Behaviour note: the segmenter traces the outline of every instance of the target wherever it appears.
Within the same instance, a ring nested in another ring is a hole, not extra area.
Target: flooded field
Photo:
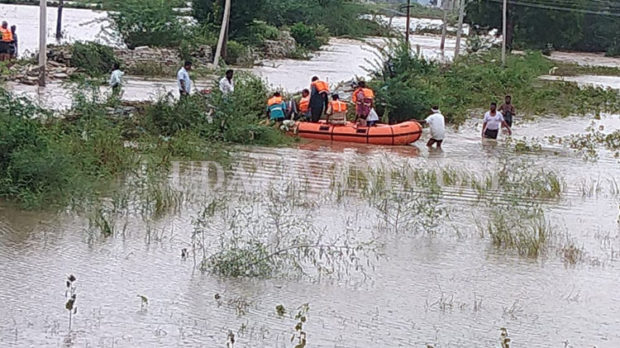
[[[84,210],[28,211],[0,201],[0,347],[233,347],[262,347],[293,347],[303,334],[311,347],[495,347],[508,335],[514,347],[620,347],[620,272],[620,165],[616,137],[606,135],[620,129],[620,115],[603,114],[599,117],[540,117],[531,122],[516,119],[514,140],[501,135],[499,141],[480,141],[481,122],[471,119],[458,129],[449,131],[442,151],[424,148],[428,133],[413,146],[386,147],[304,140],[288,148],[236,147],[229,163],[175,162],[162,182],[149,182],[147,173],[129,173],[94,206]],[[383,39],[369,38],[365,42],[338,38],[308,61],[274,60],[252,69],[276,87],[293,92],[306,87],[315,73],[333,84],[364,75]],[[66,10],[67,40],[96,40],[105,14],[84,10]],[[69,88],[54,82],[43,88],[10,84],[12,91],[39,101],[43,106],[59,109],[70,107]],[[151,100],[176,88],[173,79],[127,78],[124,100]],[[36,33],[37,13],[34,7],[0,5],[0,16],[19,26],[23,51],[37,46],[26,39]],[[412,36],[412,41],[426,57],[440,57],[438,36]],[[566,81],[617,88],[617,79],[584,76]],[[454,40],[448,39],[445,59],[453,54]],[[73,292],[77,297],[70,312],[65,305]],[[556,58],[578,60],[576,55],[556,53]],[[50,24],[56,12],[50,8]]]
[[[620,76],[604,76],[590,75],[568,76],[554,76],[547,75],[539,77],[544,80],[555,81],[559,81],[574,82],[581,86],[591,86],[595,87],[608,88],[620,90]]]
[[[448,134],[443,152],[429,151],[422,146],[426,136],[414,146],[392,148],[308,141],[291,148],[238,147],[230,167],[203,162],[175,163],[169,178],[168,208],[150,215],[131,203],[118,204],[117,214],[106,216],[114,232],[107,236],[86,215],[71,213],[26,212],[4,204],[0,204],[0,264],[2,269],[0,331],[0,346],[152,347],[179,346],[225,347],[232,331],[236,347],[290,347],[297,323],[294,315],[309,305],[303,329],[310,347],[493,347],[499,345],[500,329],[505,327],[514,347],[616,347],[620,345],[620,295],[618,291],[620,168],[614,154],[598,146],[596,161],[582,159],[582,154],[547,139],[581,133],[589,126],[609,132],[620,128],[620,115],[603,115],[601,120],[544,118],[532,123],[516,122],[515,138],[526,137],[532,151],[517,151],[502,138],[499,142],[480,143],[480,124],[474,121]],[[305,258],[296,266],[283,261],[270,276],[254,278],[222,276],[201,262],[222,251],[221,246],[247,238],[284,249],[304,240],[332,246],[360,246],[351,258],[334,253]],[[525,233],[530,228],[538,228],[536,253],[497,245],[498,216],[517,217],[531,205],[540,209],[543,225],[525,217],[512,227]],[[65,305],[65,281],[68,274],[76,275],[77,313],[71,318],[72,333]],[[113,201],[132,201],[138,197],[109,198]]]
[[[69,43],[77,41],[96,41],[111,44],[119,44],[116,38],[108,32],[107,28],[109,25],[106,12],[81,9],[75,9],[67,8],[63,10],[63,38],[60,43]],[[32,54],[38,52],[39,42],[39,8],[34,6],[0,4],[0,17],[3,21],[7,21],[11,25],[16,25],[19,39],[19,55]],[[52,7],[48,7],[47,18],[48,27],[47,34],[47,39],[48,43],[57,43],[55,36],[56,32],[57,9]]]

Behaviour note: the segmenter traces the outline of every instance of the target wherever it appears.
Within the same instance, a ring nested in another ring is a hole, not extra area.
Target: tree
[[[507,42],[509,47],[516,45],[528,48],[542,48],[551,43],[556,48],[595,51],[610,50],[618,46],[617,34],[620,30],[620,20],[609,14],[618,14],[619,8],[612,0],[600,0],[594,4],[586,0],[573,0],[563,8],[557,4],[552,4],[547,0],[529,0],[527,6],[519,2],[509,1],[507,28]],[[501,12],[501,3],[487,0],[471,0],[467,6],[466,22],[476,27],[501,29],[502,25]]]

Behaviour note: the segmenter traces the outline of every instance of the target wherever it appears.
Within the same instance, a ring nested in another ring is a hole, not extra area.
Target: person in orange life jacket
[[[11,46],[13,43],[13,35],[11,31],[8,27],[8,24],[5,20],[0,28],[0,61],[5,61],[10,59],[10,54]]]
[[[317,75],[312,78],[310,103],[311,121],[315,123],[318,122],[323,113],[327,109],[328,103],[328,98],[329,88],[327,83],[318,79]]]
[[[310,91],[307,89],[303,89],[301,99],[299,100],[298,109],[300,114],[302,118],[309,119],[310,117]]]
[[[326,114],[327,114],[327,122],[330,123],[330,116],[336,115],[333,120],[334,123],[342,124],[346,123],[346,114],[348,107],[346,103],[340,100],[338,94],[332,94],[332,100],[329,104]]]
[[[366,83],[363,81],[359,81],[357,85],[357,89],[353,93],[352,100],[356,107],[356,120],[360,125],[365,126],[366,124],[366,120],[371,110],[374,106],[374,92],[370,89],[366,87]]]
[[[283,100],[282,96],[279,92],[275,92],[272,97],[268,99],[267,105],[268,103],[267,110],[267,114],[272,121],[278,122],[282,122],[285,118],[286,108],[286,104]]]

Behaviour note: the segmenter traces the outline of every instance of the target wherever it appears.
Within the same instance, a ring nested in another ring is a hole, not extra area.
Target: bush
[[[235,78],[235,92],[225,97],[217,90],[209,96],[209,104],[214,106],[216,111],[214,123],[209,125],[207,136],[212,139],[231,143],[248,144],[275,145],[287,143],[290,139],[278,129],[265,125],[263,121],[265,119],[266,101],[269,94],[266,84],[260,78],[250,74],[236,73]]]
[[[154,104],[146,108],[145,113],[145,127],[155,134],[167,136],[173,136],[178,132],[189,129],[203,129],[206,123],[206,106],[204,98],[200,95],[192,95],[184,99],[177,101],[169,97],[163,98],[159,100]]]
[[[263,44],[265,40],[278,40],[280,36],[280,32],[278,28],[268,24],[264,21],[254,20],[249,26],[245,37],[239,39],[239,41],[245,44],[255,46],[259,46]]]
[[[91,42],[84,43],[76,42],[71,48],[72,53],[71,66],[78,68],[84,71],[88,74],[92,76],[104,75],[112,71],[114,65],[117,61],[114,55],[114,51],[111,47]]]
[[[172,47],[178,47],[180,43],[187,33],[187,24],[175,13],[173,5],[170,1],[150,0],[125,0],[117,3],[115,11],[110,13],[114,29],[120,33],[127,46],[132,49],[139,46]]]
[[[326,28],[320,25],[313,26],[309,26],[299,22],[290,27],[291,36],[296,40],[297,44],[304,48],[312,50],[318,50],[323,45],[327,44],[329,40],[329,33]]]
[[[241,44],[233,40],[227,42],[225,62],[229,64],[236,64],[243,60],[244,58],[248,57],[248,48]]]

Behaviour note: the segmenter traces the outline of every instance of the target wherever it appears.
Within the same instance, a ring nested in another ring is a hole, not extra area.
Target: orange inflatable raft
[[[297,122],[297,134],[303,138],[345,142],[349,142],[364,143],[382,145],[406,145],[414,142],[418,140],[422,133],[422,127],[418,122],[412,121],[409,121],[392,125],[379,124],[371,127],[354,127],[355,123],[349,122],[345,125],[333,125],[322,122],[317,123],[301,122]]]

